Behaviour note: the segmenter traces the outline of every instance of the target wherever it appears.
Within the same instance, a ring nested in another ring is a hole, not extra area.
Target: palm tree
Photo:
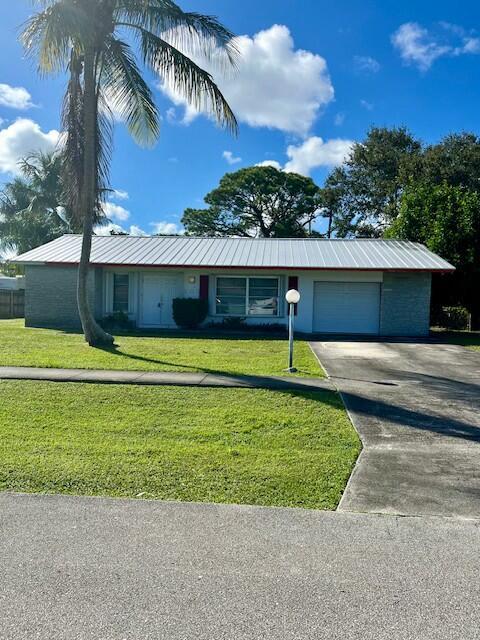
[[[132,46],[136,46],[145,67],[151,70],[195,108],[209,111],[218,123],[235,132],[236,120],[230,108],[211,76],[189,57],[198,54],[224,67],[234,64],[236,50],[232,40],[233,34],[212,17],[185,12],[171,0],[34,0],[42,10],[29,19],[22,34],[22,41],[27,51],[38,58],[40,73],[68,72],[68,84],[63,105],[64,153],[63,174],[73,219],[83,223],[83,238],[78,274],[77,298],[80,317],[86,341],[92,346],[113,343],[113,338],[96,323],[88,303],[87,288],[94,217],[101,209],[108,187],[112,126],[112,109],[126,123],[132,136],[139,144],[150,145],[157,139],[159,132],[159,116],[151,90],[143,77]]]
[[[22,253],[62,235],[70,230],[68,211],[66,211],[61,182],[61,159],[59,154],[38,152],[24,159],[19,163],[20,175],[5,185],[0,193],[0,249],[10,249]]]

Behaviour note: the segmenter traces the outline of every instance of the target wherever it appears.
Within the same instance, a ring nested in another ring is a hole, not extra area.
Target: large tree
[[[228,173],[220,181],[219,186],[205,196],[205,202],[210,206],[205,209],[186,209],[182,221],[188,235],[211,236],[283,237],[304,237],[308,235],[315,219],[321,214],[318,197],[319,189],[311,179],[294,173],[287,173],[270,166],[255,166]]]
[[[470,310],[474,327],[480,326],[480,297],[479,293],[480,273],[480,193],[464,186],[452,185],[444,181],[437,185],[430,179],[421,181],[412,181],[404,191],[399,214],[387,233],[387,237],[403,239],[420,242],[453,264],[457,268],[454,274],[434,279],[434,304],[440,306],[447,304],[463,304]]]
[[[355,144],[349,156],[343,164],[332,171],[326,180],[321,193],[321,201],[331,219],[332,232],[338,237],[358,236],[380,237],[398,214],[403,187],[410,175],[416,168],[416,162],[421,153],[421,143],[404,127],[390,129],[373,127],[369,131],[365,140]]]
[[[19,165],[20,175],[6,184],[0,193],[0,249],[7,249],[22,253],[42,244],[50,241],[71,230],[69,216],[65,203],[61,179],[61,159],[59,154],[36,153],[25,159]]]
[[[329,175],[321,192],[321,202],[330,218],[332,233],[340,237],[357,236],[383,236],[422,242],[435,252],[454,264],[457,269],[454,275],[433,278],[434,303],[438,306],[449,304],[464,304],[471,311],[474,325],[480,326],[480,297],[478,293],[480,285],[480,139],[476,134],[466,132],[450,134],[437,143],[423,146],[404,128],[383,129],[372,128],[364,141],[355,145],[349,158]]]
[[[77,298],[80,317],[86,341],[91,345],[112,344],[114,339],[98,325],[89,306],[87,290],[92,234],[95,216],[101,209],[109,183],[109,165],[113,119],[111,109],[125,121],[131,134],[138,143],[148,145],[157,139],[159,131],[159,116],[151,90],[142,75],[132,46],[136,44],[143,63],[195,108],[208,110],[220,125],[236,130],[235,117],[211,76],[189,57],[193,51],[224,65],[233,63],[235,52],[231,33],[214,18],[195,13],[187,13],[170,0],[36,0],[42,9],[29,20],[22,34],[22,41],[27,51],[37,57],[41,73],[67,72],[68,84],[63,107],[64,149],[64,174],[68,203],[74,219],[83,223],[83,237],[78,274]]]
[[[425,183],[436,185],[444,183],[454,186],[460,186],[480,193],[480,137],[473,133],[463,132],[446,135],[439,143],[427,146],[411,176],[419,178]]]

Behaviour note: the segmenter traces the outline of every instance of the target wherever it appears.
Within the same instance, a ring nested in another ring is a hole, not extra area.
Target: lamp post
[[[285,298],[289,306],[289,365],[287,371],[290,372],[296,372],[297,370],[293,365],[293,345],[294,323],[294,305],[298,303],[300,299],[300,293],[294,289],[290,289],[286,294]]]

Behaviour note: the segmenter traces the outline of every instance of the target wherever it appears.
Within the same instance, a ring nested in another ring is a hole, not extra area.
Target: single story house
[[[89,286],[91,307],[98,319],[115,312],[124,312],[140,329],[174,328],[172,300],[178,297],[198,297],[208,299],[208,322],[220,322],[227,317],[242,317],[248,323],[287,324],[287,307],[283,296],[289,288],[297,288],[302,296],[296,310],[295,330],[308,333],[366,334],[392,336],[424,336],[429,332],[430,295],[432,272],[453,272],[454,267],[421,244],[384,239],[280,239],[169,237],[95,236],[92,243],[91,268]],[[76,302],[76,278],[81,246],[81,235],[66,235],[15,258],[15,262],[25,266],[26,286],[26,326],[76,328],[80,326]]]

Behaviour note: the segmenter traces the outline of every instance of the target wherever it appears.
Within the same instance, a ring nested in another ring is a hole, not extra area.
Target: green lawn
[[[338,395],[332,392],[275,392],[262,390],[167,387],[148,387],[24,381],[0,381],[0,490],[137,497],[171,500],[237,503],[331,509],[336,507],[360,449],[359,440],[348,418]]]
[[[246,338],[220,337],[181,337],[169,334],[158,337],[132,336],[120,336],[116,338],[117,347],[113,349],[93,349],[86,344],[81,334],[50,330],[25,328],[22,320],[0,320],[0,365],[72,368],[90,368],[124,370],[218,372],[239,375],[285,375],[288,349],[287,340],[262,338],[254,336]],[[295,364],[302,376],[325,376],[306,341],[297,340],[295,344]]]
[[[464,331],[454,331],[446,332],[439,330],[435,330],[434,335],[452,344],[458,344],[474,350],[480,351],[480,332],[476,331],[472,332]]]

